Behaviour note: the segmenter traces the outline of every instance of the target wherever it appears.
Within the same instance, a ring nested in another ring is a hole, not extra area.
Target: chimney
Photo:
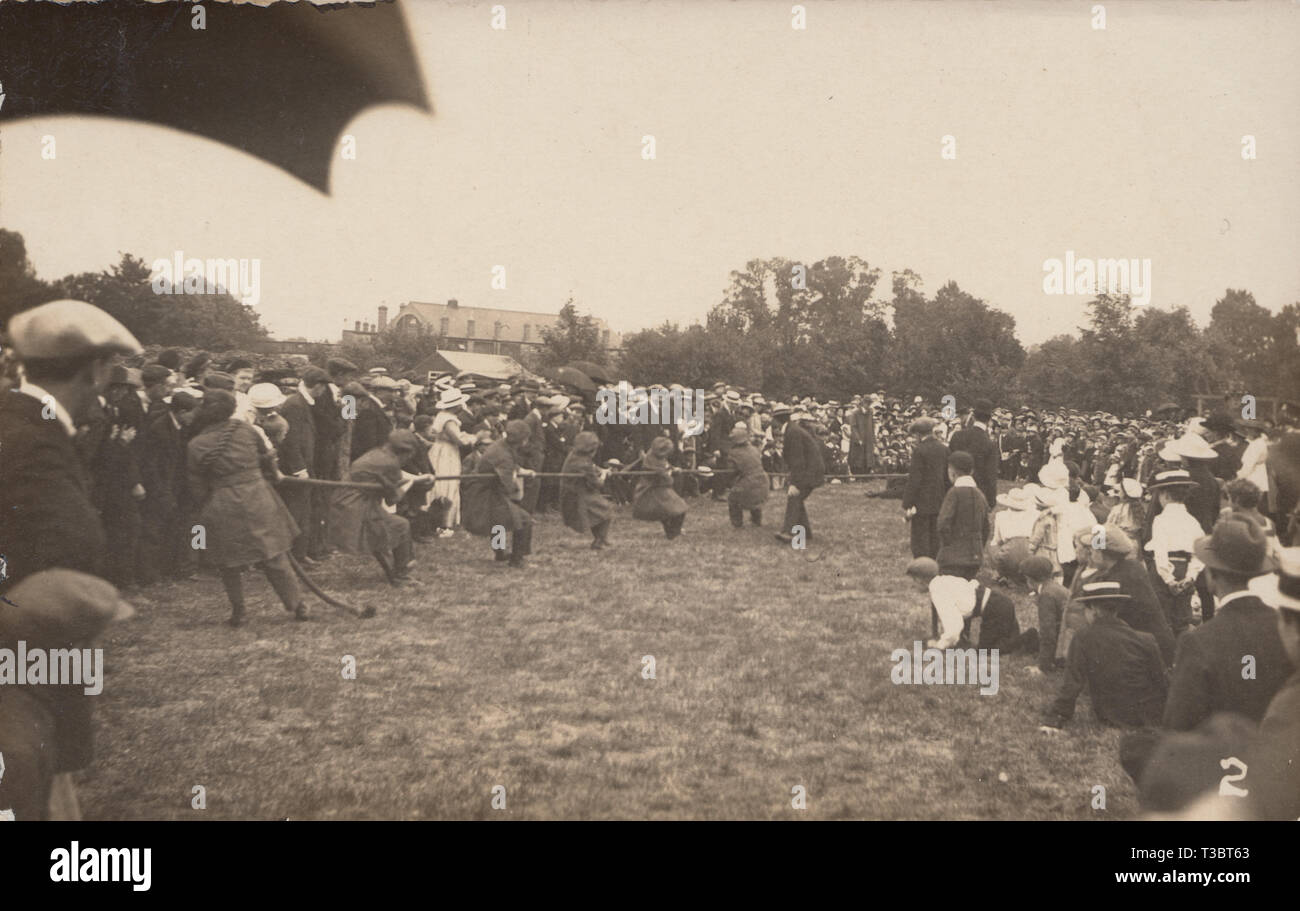
[[[455,299],[449,299],[447,302],[447,307],[450,309],[458,309],[458,301]]]
[[[378,330],[382,332],[386,328],[388,320],[388,309],[386,305],[380,305],[378,308]]]
[[[354,321],[354,331],[359,332],[361,331],[361,323],[358,319],[358,321]]]

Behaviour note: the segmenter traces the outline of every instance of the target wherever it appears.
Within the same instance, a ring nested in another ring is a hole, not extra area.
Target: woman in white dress
[[[461,446],[473,446],[476,439],[475,435],[462,431],[461,422],[468,396],[457,388],[450,388],[440,394],[436,407],[437,413],[431,426],[431,437],[433,442],[429,455],[435,475],[457,475],[461,473]],[[437,480],[430,491],[430,500],[442,498],[448,502],[438,535],[442,537],[449,537],[460,520],[460,480]]]

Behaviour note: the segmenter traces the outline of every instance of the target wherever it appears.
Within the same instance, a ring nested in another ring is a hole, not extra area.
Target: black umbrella
[[[594,393],[597,387],[587,375],[571,366],[565,366],[550,371],[547,375],[555,382],[570,386],[583,393]]]
[[[614,377],[610,375],[609,368],[603,367],[592,362],[579,360],[571,362],[568,366],[582,372],[591,379],[598,383],[611,383],[615,381]]]
[[[61,114],[91,114],[147,121],[203,135],[262,158],[327,193],[329,168],[341,130],[358,112],[371,105],[398,101],[430,110],[400,8],[395,3],[347,4],[322,8],[309,3],[278,2],[266,7],[222,2],[204,5],[205,29],[192,28],[196,14],[189,4],[116,1],[65,4],[0,2],[0,80],[5,98],[0,106],[0,121]]]

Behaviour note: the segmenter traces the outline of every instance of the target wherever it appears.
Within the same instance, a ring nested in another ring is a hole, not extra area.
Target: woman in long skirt
[[[229,624],[236,627],[244,623],[245,609],[241,577],[242,567],[259,564],[287,610],[303,621],[309,617],[287,554],[300,529],[263,473],[263,465],[274,464],[274,455],[252,424],[232,417],[237,404],[233,395],[222,390],[209,390],[195,422],[204,428],[188,443],[187,464],[190,489],[197,507],[197,521],[205,530],[207,557],[218,569],[232,607]]]
[[[476,435],[462,431],[461,422],[468,396],[455,387],[441,393],[436,407],[437,412],[430,431],[433,443],[429,456],[435,476],[461,474],[461,448],[475,445]],[[429,494],[429,504],[440,500],[445,506],[437,534],[441,537],[449,537],[460,522],[460,480],[436,480]]]
[[[609,471],[597,467],[592,460],[600,446],[600,440],[594,432],[584,431],[577,435],[572,450],[566,459],[561,470],[565,474],[582,474],[580,478],[563,477],[560,492],[561,515],[566,526],[577,532],[591,532],[593,538],[591,549],[596,550],[609,546],[608,534],[613,514],[613,502],[603,493],[604,483]]]
[[[640,477],[633,498],[633,514],[636,519],[661,522],[666,536],[670,540],[681,535],[687,509],[686,502],[673,490],[673,469],[669,461],[675,449],[671,438],[661,436],[654,439],[649,450],[642,459],[643,467],[656,473]]]

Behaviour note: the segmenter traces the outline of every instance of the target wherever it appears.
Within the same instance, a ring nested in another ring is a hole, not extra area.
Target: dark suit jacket
[[[984,546],[990,535],[987,503],[978,488],[965,486],[959,487],[954,486],[948,490],[942,503],[937,522],[940,545],[936,560],[940,566],[981,564]]]
[[[1262,719],[1271,700],[1293,671],[1278,634],[1276,612],[1253,595],[1233,600],[1217,611],[1211,620],[1184,633],[1178,641],[1168,702],[1165,709],[1163,727],[1175,730],[1191,730],[1215,712],[1226,711],[1241,713],[1255,722]],[[1243,679],[1243,658],[1246,654],[1255,658],[1255,679]]]
[[[330,479],[338,479],[340,475],[338,461],[340,445],[345,431],[345,420],[342,416],[340,405],[328,385],[323,393],[317,397],[312,407],[315,430],[315,457],[316,463],[312,470],[312,477]]]
[[[41,402],[13,389],[0,397],[0,481],[0,552],[6,556],[8,579],[1,588],[44,569],[59,567],[100,575],[104,557],[105,539],[98,513],[92,504],[88,479],[73,443],[59,421],[43,419]]]
[[[954,433],[950,439],[948,447],[949,451],[966,451],[973,457],[974,465],[972,473],[977,485],[990,507],[995,503],[997,494],[997,483],[1000,466],[1000,453],[998,445],[985,430],[972,425]]]
[[[1056,698],[1047,709],[1044,723],[1058,728],[1072,717],[1078,695],[1087,687],[1096,719],[1106,725],[1132,727],[1152,726],[1159,718],[1165,700],[1166,686],[1163,664],[1157,644],[1149,634],[1135,631],[1118,618],[1102,614],[1090,625],[1079,631],[1072,639],[1067,657],[1066,674]]]
[[[385,443],[394,425],[378,404],[368,398],[362,399],[358,398],[356,415],[353,420],[352,437],[350,450],[353,461],[372,449]]]
[[[915,507],[918,515],[938,515],[948,486],[947,466],[948,447],[934,437],[927,437],[913,447],[908,479],[902,502],[903,509]]]
[[[1198,486],[1189,490],[1186,506],[1189,513],[1198,520],[1207,535],[1211,534],[1218,517],[1220,508],[1220,497],[1219,484],[1210,471],[1209,463],[1202,460],[1191,460],[1188,469],[1191,480],[1196,481]]]
[[[1135,630],[1149,633],[1155,638],[1166,667],[1173,662],[1175,655],[1175,640],[1170,626],[1156,594],[1145,566],[1133,559],[1123,557],[1109,570],[1088,581],[1119,581],[1122,593],[1130,595],[1130,601],[1117,611],[1117,617]]]
[[[791,420],[787,424],[784,432],[782,454],[788,473],[787,483],[803,490],[811,490],[824,484],[824,463],[821,453],[821,447],[817,440],[796,421]]]
[[[305,468],[313,476],[316,469],[316,437],[315,418],[312,407],[300,392],[294,392],[278,409],[279,413],[288,423],[288,430],[278,448],[278,456],[281,470],[286,474],[292,475]]]
[[[145,430],[140,469],[142,482],[147,494],[145,502],[146,508],[155,516],[165,516],[177,509],[182,489],[186,482],[184,469],[185,459],[185,441],[180,428],[176,427],[169,410],[153,415]]]

